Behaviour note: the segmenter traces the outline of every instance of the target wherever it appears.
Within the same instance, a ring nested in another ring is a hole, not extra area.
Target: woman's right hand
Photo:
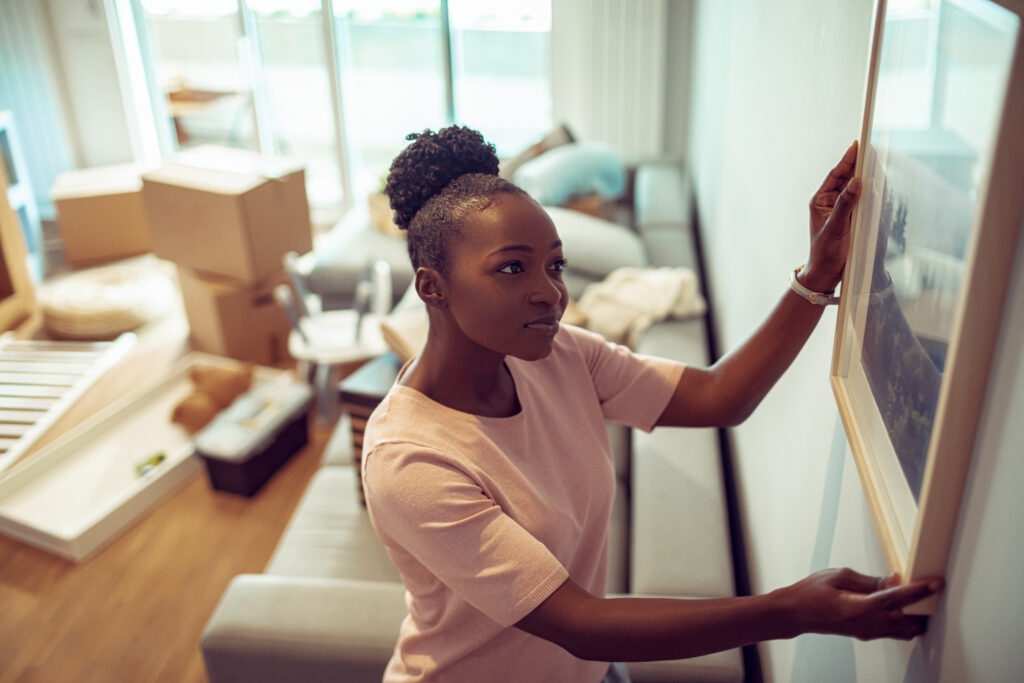
[[[790,586],[778,590],[773,593],[792,618],[797,634],[809,632],[851,636],[863,640],[882,638],[912,639],[926,631],[927,617],[903,614],[902,609],[940,591],[944,585],[942,579],[936,578],[916,581],[900,587],[898,574],[882,577],[867,576],[848,568],[820,571]]]

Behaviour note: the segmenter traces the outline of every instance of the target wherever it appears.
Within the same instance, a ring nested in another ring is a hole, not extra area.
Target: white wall
[[[786,290],[788,273],[807,258],[807,200],[859,129],[872,3],[841,0],[736,0],[726,3],[702,0],[694,8],[691,107],[687,148],[694,172],[718,335],[722,351],[738,344],[757,325]],[[866,644],[847,639],[809,636],[766,644],[760,648],[765,676],[768,681],[1013,681],[1024,664],[1024,649],[1017,644],[1024,621],[1024,599],[1018,584],[1024,571],[1024,497],[1015,490],[1024,477],[1019,443],[1024,442],[1024,426],[1012,416],[1024,414],[1024,370],[1020,359],[1024,336],[1024,244],[1017,253],[1014,281],[979,437],[948,572],[946,596],[925,637],[911,644],[887,641]],[[886,574],[886,566],[828,384],[836,311],[829,310],[796,363],[753,416],[732,433],[753,588],[757,593],[781,586],[824,566],[849,565],[867,573]]]
[[[54,39],[70,110],[69,115],[81,165],[87,167],[133,161],[133,151],[121,97],[115,61],[103,2],[95,0],[48,0]]]

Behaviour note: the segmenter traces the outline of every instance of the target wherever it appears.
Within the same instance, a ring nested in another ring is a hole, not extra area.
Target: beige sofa
[[[264,573],[235,577],[210,619],[201,642],[207,672],[212,683],[275,681],[379,681],[405,614],[404,590],[358,499],[347,421],[342,420],[325,450],[324,463],[314,477]],[[609,435],[616,456],[619,485],[613,516],[608,591],[613,594],[707,598],[734,596],[733,568],[717,430],[710,429],[661,429],[648,434],[609,424]],[[635,247],[595,248],[594,233],[570,234],[559,227],[573,270],[565,276],[571,294],[577,297],[587,283],[602,278],[608,268],[640,259],[649,265],[682,265],[698,268],[690,219],[689,186],[681,165],[664,163],[639,166],[630,197],[632,231],[625,230]],[[744,673],[740,649],[686,660],[628,665],[633,681],[742,681]],[[640,339],[636,350],[704,365],[709,363],[705,317],[658,322]]]

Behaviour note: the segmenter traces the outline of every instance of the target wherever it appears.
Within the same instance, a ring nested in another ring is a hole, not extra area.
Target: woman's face
[[[504,194],[497,197],[492,205],[466,220],[460,235],[449,244],[448,306],[450,314],[465,337],[480,347],[503,354],[530,360],[547,357],[569,298],[561,274],[564,263],[560,239],[548,214],[533,200],[523,196]]]

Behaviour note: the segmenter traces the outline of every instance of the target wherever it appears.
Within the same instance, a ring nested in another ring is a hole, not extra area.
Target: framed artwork
[[[862,195],[853,217],[853,240],[843,281],[831,373],[832,388],[891,570],[908,580],[944,574],[1001,319],[1006,289],[1024,216],[1024,55],[1021,39],[1024,0],[877,0],[856,173],[863,181]],[[937,601],[933,597],[913,610],[930,614]]]

